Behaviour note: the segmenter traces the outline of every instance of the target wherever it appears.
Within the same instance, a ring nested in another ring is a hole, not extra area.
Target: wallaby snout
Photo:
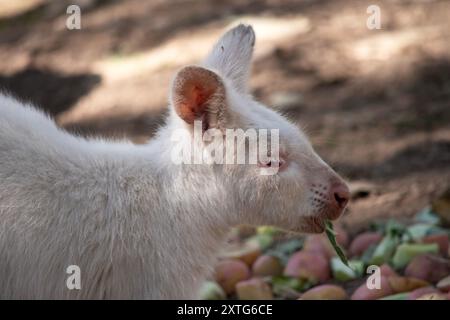
[[[329,197],[327,218],[333,220],[334,220],[340,217],[344,211],[348,202],[350,198],[350,192],[348,187],[346,183],[340,179],[340,181],[333,182],[330,188],[328,198]]]

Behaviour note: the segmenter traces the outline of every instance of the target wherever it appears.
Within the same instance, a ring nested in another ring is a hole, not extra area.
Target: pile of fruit
[[[201,298],[206,299],[367,299],[380,299],[413,300],[417,299],[450,300],[450,275],[449,244],[450,228],[449,203],[444,198],[444,205],[430,207],[417,214],[413,221],[408,224],[392,220],[374,223],[367,229],[351,237],[347,231],[342,228],[335,228],[336,241],[343,250],[338,256],[330,234],[311,235],[304,237],[297,236],[293,237],[271,227],[259,227],[250,235],[242,236],[242,232],[235,237],[240,240],[236,250],[229,250],[223,255],[215,269],[214,277],[205,283],[201,290]]]

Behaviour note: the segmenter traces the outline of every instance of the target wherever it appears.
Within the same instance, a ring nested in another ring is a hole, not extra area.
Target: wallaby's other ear
[[[247,91],[247,84],[251,63],[252,54],[255,41],[255,35],[252,27],[241,24],[225,33],[216,44],[204,62],[207,67],[218,70],[223,76],[230,80],[234,88],[238,91],[244,93]]]
[[[171,101],[174,108],[179,117],[189,124],[194,124],[194,120],[202,120],[203,128],[205,131],[209,128],[223,128],[225,123],[225,111],[226,107],[225,98],[225,87],[220,77],[213,72],[204,68],[197,66],[187,66],[180,70],[175,77],[173,84],[171,95]]]

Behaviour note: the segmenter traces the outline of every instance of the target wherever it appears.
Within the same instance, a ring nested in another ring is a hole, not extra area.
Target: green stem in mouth
[[[328,220],[325,223],[326,228],[325,229],[326,234],[335,251],[339,257],[342,262],[348,267],[352,269],[350,265],[349,264],[348,260],[344,253],[342,249],[339,245],[336,240],[336,234],[333,228],[332,222]]]

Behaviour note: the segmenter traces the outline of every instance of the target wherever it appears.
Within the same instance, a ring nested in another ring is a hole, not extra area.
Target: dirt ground
[[[218,35],[235,23],[246,22],[253,24],[257,34],[255,60],[251,82],[252,93],[262,101],[278,109],[305,128],[320,155],[351,182],[356,193],[343,222],[356,229],[369,221],[390,216],[407,217],[417,212],[450,185],[450,1],[416,0],[376,1],[354,0],[240,0],[206,1],[197,0],[147,1],[82,0],[69,2],[80,4],[82,11],[82,30],[67,30],[66,25],[68,1],[23,0],[19,1],[0,0],[0,85],[23,99],[33,101],[52,114],[60,125],[79,134],[130,138],[138,144],[147,140],[164,120],[170,81],[176,69],[186,64],[198,62],[207,52]],[[382,29],[370,30],[366,27],[367,7],[372,4],[380,5]]]

